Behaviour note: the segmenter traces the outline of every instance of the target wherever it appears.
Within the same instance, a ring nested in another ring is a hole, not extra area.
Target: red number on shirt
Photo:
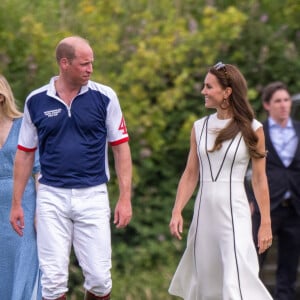
[[[121,130],[123,134],[127,134],[127,129],[124,118],[122,116],[121,122],[119,126],[118,130]]]

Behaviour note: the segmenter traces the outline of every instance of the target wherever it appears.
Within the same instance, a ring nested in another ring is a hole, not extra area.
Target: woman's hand
[[[169,226],[171,234],[178,239],[181,240],[182,238],[181,233],[182,235],[183,229],[183,219],[181,213],[173,213],[172,216]]]
[[[263,223],[265,224],[261,224],[258,233],[258,242],[259,254],[260,254],[267,250],[272,244],[272,234],[271,223]]]

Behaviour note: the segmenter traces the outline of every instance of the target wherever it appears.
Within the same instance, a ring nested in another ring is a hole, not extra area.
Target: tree
[[[300,7],[297,1],[239,0],[209,0],[205,1],[183,0],[75,0],[71,2],[66,0],[55,1],[39,0],[1,0],[0,7],[0,70],[9,79],[21,108],[28,93],[33,89],[48,82],[50,77],[57,73],[54,51],[57,42],[67,35],[79,35],[88,39],[93,47],[95,59],[93,79],[112,86],[118,94],[125,116],[130,135],[134,170],[133,204],[134,214],[133,221],[126,230],[118,231],[113,228],[113,259],[114,299],[175,299],[167,294],[167,287],[185,245],[172,239],[168,230],[168,224],[179,178],[185,164],[188,152],[190,132],[194,121],[208,112],[204,108],[201,92],[202,82],[208,67],[220,60],[238,65],[247,79],[249,87],[249,98],[257,113],[258,118],[262,118],[262,109],[259,97],[262,87],[271,81],[280,79],[286,82],[294,93],[300,91],[300,81],[297,80],[300,66],[299,51],[300,36],[298,23]],[[82,275],[72,255],[70,295],[75,299],[83,296]],[[114,173],[109,186],[112,209],[117,195],[117,185]],[[193,207],[192,200],[185,212],[187,230]]]

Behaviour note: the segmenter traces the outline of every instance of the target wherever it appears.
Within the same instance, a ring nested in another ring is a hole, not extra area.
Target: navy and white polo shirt
[[[40,156],[41,172],[42,176],[39,181],[44,184],[57,187],[72,188],[80,188],[98,185],[109,181],[108,156],[107,149],[108,143],[114,146],[128,141],[129,137],[118,99],[116,94],[110,87],[91,81],[87,85],[82,87],[80,92],[73,100],[69,107],[57,96],[54,84],[57,77],[52,77],[50,83],[30,93],[25,102],[24,115],[19,135],[18,148],[24,151],[35,151],[38,147]]]

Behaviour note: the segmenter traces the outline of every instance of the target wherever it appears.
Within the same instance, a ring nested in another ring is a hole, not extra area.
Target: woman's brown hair
[[[218,63],[218,64],[210,68],[208,72],[216,76],[219,83],[224,89],[229,87],[233,90],[229,98],[230,109],[231,109],[233,116],[231,121],[228,126],[221,130],[218,134],[212,151],[220,149],[224,141],[234,138],[239,132],[241,132],[247,147],[249,151],[250,157],[257,158],[261,158],[265,157],[266,153],[261,153],[257,151],[258,138],[252,127],[252,122],[254,118],[254,112],[247,98],[247,83],[244,77],[235,65]]]

